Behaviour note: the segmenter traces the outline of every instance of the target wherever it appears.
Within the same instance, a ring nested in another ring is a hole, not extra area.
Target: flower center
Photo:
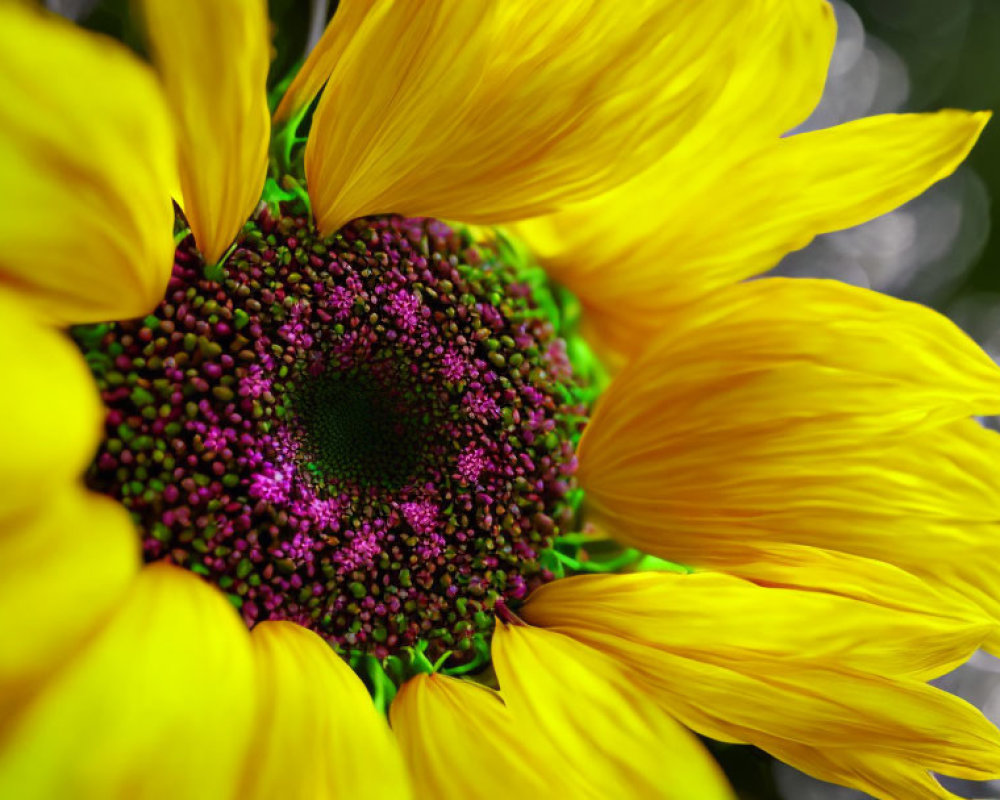
[[[416,392],[407,393],[394,383],[381,381],[368,370],[353,369],[348,371],[330,370],[303,385],[294,395],[293,408],[301,427],[303,447],[311,453],[316,470],[333,481],[354,482],[363,487],[381,486],[399,490],[411,479],[425,449],[425,440],[439,429],[428,422],[434,407]]]
[[[417,645],[433,659],[449,651],[457,664],[481,651],[497,604],[515,605],[534,585],[553,577],[538,558],[573,517],[567,497],[574,467],[573,443],[583,422],[564,348],[526,286],[493,250],[436,221],[383,217],[358,221],[323,240],[302,219],[262,211],[246,225],[222,273],[208,277],[189,237],[179,245],[167,294],[155,312],[144,319],[78,328],[73,332],[93,368],[107,408],[106,437],[87,477],[90,485],[123,501],[142,532],[147,560],[168,559],[203,575],[224,590],[250,626],[267,619],[292,620],[313,629],[343,652],[386,656]]]

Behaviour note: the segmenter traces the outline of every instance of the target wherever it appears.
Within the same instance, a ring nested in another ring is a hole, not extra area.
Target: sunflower
[[[949,322],[924,308],[830,282],[752,278],[819,233],[859,223],[898,206],[956,168],[987,119],[959,111],[868,118],[814,133],[787,135],[818,102],[835,32],[823,0],[599,2],[347,0],[269,115],[267,17],[262,1],[145,2],[153,68],[117,44],[17,3],[0,6],[4,188],[0,226],[0,329],[3,337],[0,586],[6,641],[0,652],[0,795],[12,797],[437,797],[728,798],[732,793],[695,733],[725,742],[751,743],[812,774],[887,798],[949,798],[931,773],[978,779],[1000,775],[1000,735],[973,707],[927,684],[981,647],[998,650],[997,438],[970,418],[1000,411],[1000,370]]]

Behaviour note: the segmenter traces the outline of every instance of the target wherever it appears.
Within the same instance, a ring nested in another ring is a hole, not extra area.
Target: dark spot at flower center
[[[422,397],[414,396],[398,383],[380,381],[366,370],[339,371],[333,370],[316,377],[294,392],[292,406],[302,430],[303,447],[311,454],[311,466],[331,482],[354,482],[363,487],[380,486],[389,489],[398,489],[414,478],[427,438],[435,434],[433,407],[425,407]]]
[[[224,590],[250,626],[267,618],[292,620],[313,629],[342,651],[384,656],[420,644],[432,659],[450,650],[455,664],[472,658],[485,647],[496,603],[516,604],[534,585],[552,578],[538,558],[572,516],[566,496],[572,485],[573,441],[583,423],[564,350],[526,288],[496,253],[438,222],[387,217],[354,222],[326,240],[315,236],[304,219],[262,213],[247,225],[218,282],[208,278],[189,238],[180,244],[167,294],[155,313],[144,319],[83,328],[74,332],[99,382],[107,411],[105,440],[87,478],[92,486],[123,501],[142,532],[147,560],[167,559],[201,574]]]

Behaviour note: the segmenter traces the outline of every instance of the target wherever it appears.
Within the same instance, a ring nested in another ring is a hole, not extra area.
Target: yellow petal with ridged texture
[[[304,158],[309,192],[319,229],[328,234],[356,216],[389,212],[481,222],[510,220],[542,213],[609,189],[650,165],[689,131],[725,85],[732,65],[732,52],[749,20],[762,13],[761,5],[731,1],[709,4],[643,1],[630,3],[473,0],[385,0],[369,12],[332,71],[315,112]]]
[[[223,255],[259,201],[266,176],[270,123],[266,94],[266,81],[269,63],[268,15],[264,0],[181,0],[143,0],[151,46],[177,126],[180,139],[180,172],[184,211],[204,260],[213,265]]]
[[[910,571],[883,561],[834,550],[787,543],[754,544],[746,560],[726,563],[724,572],[748,579],[762,586],[820,592],[861,601],[923,618],[928,635],[936,630],[942,636],[938,643],[926,640],[918,653],[906,654],[908,666],[904,672],[898,672],[902,662],[893,667],[898,673],[926,679],[937,677],[962,664],[975,646],[988,647],[1000,637],[999,613],[995,602],[983,597],[979,587],[989,587],[990,569],[986,568],[984,579],[947,582],[937,569],[936,556],[928,557],[932,563],[907,565]],[[991,556],[969,554],[970,560]]]
[[[935,426],[973,414],[994,414],[1000,404],[1000,368],[948,320],[927,308],[829,281],[770,279],[732,286],[678,313],[672,326],[614,380],[601,399],[579,445],[579,475],[591,511],[615,536],[657,555],[694,564],[717,563],[751,541],[795,541],[836,549],[841,529],[853,525],[855,511],[891,517],[900,512],[887,493],[907,498],[909,476],[917,470],[916,449]],[[812,539],[803,518],[813,508],[823,520]],[[961,473],[942,451],[934,460],[958,479]],[[906,469],[886,463],[889,452],[909,463]],[[905,552],[913,533],[892,545]],[[925,501],[934,508],[934,492]]]
[[[995,473],[1000,437],[962,416],[995,413],[1000,394],[1000,369],[948,321],[926,308],[832,282],[772,279],[734,286],[713,294],[713,302],[688,306],[650,350],[621,373],[603,396],[579,446],[579,479],[587,491],[588,513],[616,537],[658,556],[690,564],[729,568],[768,558],[767,549],[777,544],[805,545],[885,561],[913,572],[941,590],[970,600],[1000,622],[1000,482]],[[990,650],[1000,649],[1000,636],[986,643]]]
[[[590,278],[590,272],[620,274],[622,264],[628,263],[632,245],[639,249],[655,245],[641,239],[650,235],[658,242],[670,220],[663,208],[671,208],[678,194],[688,198],[735,169],[736,165],[805,119],[818,102],[823,89],[836,35],[836,25],[830,5],[824,0],[760,0],[760,13],[752,17],[735,49],[735,65],[730,79],[716,100],[678,145],[632,181],[559,213],[517,224],[515,228],[558,279],[574,287],[574,278]],[[655,196],[656,204],[649,205],[649,196]],[[599,282],[601,273],[591,278]]]
[[[557,788],[571,798],[653,798],[714,800],[733,797],[717,765],[692,735],[658,707],[604,654],[558,633],[530,627],[497,625],[492,646],[493,661],[503,698],[519,726],[549,745],[562,780]]]
[[[874,797],[911,800],[967,800],[947,790],[930,774],[909,768],[891,756],[875,754],[859,754],[853,758],[850,764],[841,763],[835,750],[829,755],[807,748],[801,748],[798,757],[807,760],[810,766],[809,773],[826,781],[853,787]],[[793,747],[788,752],[796,752]]]
[[[160,301],[172,269],[174,212],[169,194],[177,184],[173,127],[154,74],[122,45],[26,6],[8,3],[0,5],[0,77],[5,99],[0,110],[0,204],[0,239],[4,244],[0,259],[0,288],[14,289],[35,309],[36,314],[60,325],[135,317],[150,311]]]
[[[291,800],[327,797],[355,797],[373,800],[411,797],[402,760],[383,716],[376,710],[362,682],[322,639],[309,630],[289,622],[265,622],[254,628],[251,638],[258,667],[258,715],[253,725],[254,737],[239,798],[287,798]]]
[[[749,5],[756,7],[734,49],[734,65],[731,77],[717,99],[676,150],[665,157],[681,170],[696,157],[701,157],[701,169],[732,161],[734,156],[786,132],[805,120],[817,105],[822,95],[836,38],[836,23],[831,5],[825,0],[750,0]]]
[[[590,315],[590,336],[601,346],[627,356],[637,353],[648,338],[670,323],[672,308],[719,287],[771,269],[787,253],[805,246],[818,234],[853,226],[892,210],[951,173],[964,160],[990,115],[949,110],[926,114],[877,116],[761,144],[753,139],[754,152],[736,151],[737,158],[669,158],[619,189],[562,213],[518,226],[517,231],[553,275],[578,295]]]
[[[921,582],[889,565],[875,573],[886,582],[872,602],[826,592],[822,585],[805,589],[764,586],[730,575],[715,573],[676,574],[651,573],[617,576],[592,576],[563,583],[556,589],[539,589],[530,596],[524,618],[545,628],[573,626],[630,637],[647,644],[667,642],[672,653],[723,664],[737,654],[743,662],[764,664],[796,652],[814,661],[890,676],[926,679],[936,677],[968,659],[995,626],[983,616],[946,604],[941,611],[926,610],[914,600],[902,608],[891,605]],[[662,614],[662,620],[681,620],[668,630],[662,623],[643,635],[642,624],[654,614]],[[817,619],[816,625],[802,627],[804,619]]]
[[[403,685],[390,707],[390,720],[413,779],[417,797],[439,800],[462,800],[478,796],[488,787],[502,787],[506,796],[529,799],[546,797],[560,780],[559,764],[545,759],[546,751],[520,729],[496,692],[471,682],[435,674],[416,676]]]
[[[69,657],[59,673],[6,728],[0,747],[0,796],[23,798],[71,797],[76,798],[236,798],[254,718],[253,664],[248,632],[224,596],[191,573],[162,563],[143,568],[105,627]]]
[[[80,352],[65,335],[37,322],[35,310],[18,296],[0,288],[0,364],[6,388],[0,392],[0,467],[0,522],[17,514],[33,512],[42,498],[75,482],[93,457],[101,435],[103,414],[97,388]]]
[[[789,752],[809,764],[809,772],[825,781],[849,786],[875,797],[912,800],[964,800],[966,799],[945,789],[931,774],[910,768],[892,756],[860,753],[852,757],[850,763],[841,763],[836,751],[826,754],[814,749],[789,747]]]
[[[984,779],[1000,773],[1000,733],[974,708],[958,698],[908,677],[907,655],[919,664],[926,641],[938,639],[935,621],[925,624],[877,605],[814,592],[760,587],[729,575],[648,573],[628,575],[576,577],[552,583],[534,592],[521,612],[525,619],[600,650],[625,668],[638,689],[697,732],[726,741],[753,743],[801,770],[869,791],[880,782],[874,763],[898,772],[896,784],[925,782],[929,770],[970,779]],[[962,631],[955,629],[956,647],[971,649]],[[875,795],[890,800],[906,795],[880,790]]]
[[[4,621],[5,645],[0,650],[0,719],[5,718],[34,694],[49,675],[61,667],[81,645],[85,638],[100,626],[121,599],[139,567],[139,541],[127,511],[112,499],[73,487],[57,493],[24,517],[0,521],[0,616]]]
[[[995,467],[1000,457],[1000,435],[968,419],[900,440],[892,436],[867,442],[845,443],[843,452],[807,455],[786,461],[785,468],[804,484],[812,482],[815,487],[806,494],[789,482],[781,488],[765,480],[749,480],[739,493],[731,496],[726,513],[715,515],[696,537],[670,528],[669,538],[692,558],[758,580],[815,579],[814,567],[799,553],[791,556],[789,550],[801,545],[840,551],[826,556],[846,563],[851,553],[896,564],[953,597],[976,604],[995,621],[1000,622],[1000,480]],[[737,530],[726,517],[746,514],[749,501],[759,510]],[[1000,652],[1000,632],[994,632],[984,646],[992,652]],[[853,575],[859,579],[856,562],[849,564]]]
[[[285,92],[273,115],[273,121],[276,126],[293,118],[307,107],[321,90],[336,66],[348,44],[376,0],[341,0],[332,19]]]

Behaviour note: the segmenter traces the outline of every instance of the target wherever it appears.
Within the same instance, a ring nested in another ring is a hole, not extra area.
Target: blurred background
[[[821,236],[812,245],[786,258],[775,270],[776,274],[834,278],[930,305],[949,316],[1000,361],[1000,205],[991,201],[1000,195],[1000,118],[991,122],[968,161],[952,176],[902,208],[856,228]],[[948,107],[1000,110],[1000,0],[832,0],[839,26],[838,39],[822,103],[799,130],[817,129],[877,113],[932,110]],[[816,781],[775,761],[752,747],[711,745],[743,800],[864,800],[868,795]],[[317,40],[336,5],[336,0],[269,0],[275,31],[271,83],[273,89]],[[937,681],[941,687],[965,697],[1000,724],[1000,660],[981,653],[957,671]],[[142,53],[143,43],[127,14],[128,0],[47,0],[48,7],[87,26],[115,36]],[[1000,798],[1000,781],[981,783],[949,781],[946,786],[964,797]]]

